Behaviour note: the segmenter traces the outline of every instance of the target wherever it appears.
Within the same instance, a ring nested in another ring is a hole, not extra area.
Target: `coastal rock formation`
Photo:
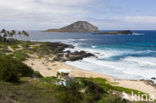
[[[69,25],[59,29],[49,29],[43,32],[97,32],[98,30],[99,29],[95,26],[85,21],[80,21],[73,23]]]
[[[81,52],[76,51],[72,53],[68,53],[70,54],[66,57],[65,61],[73,61],[82,60],[83,58],[92,57],[93,56],[94,58],[94,55],[90,53],[86,53],[85,51],[79,51]]]
[[[61,61],[62,62],[69,61],[73,61],[82,60],[84,58],[90,57],[94,57],[96,56],[90,53],[87,53],[84,51],[77,52],[79,51],[72,52],[68,51],[68,53],[66,52],[67,53],[61,52],[63,53],[58,53],[54,59],[52,60],[57,61]]]
[[[53,43],[47,42],[46,46],[49,47],[47,48],[53,51],[53,54],[55,54],[55,58],[54,56],[53,61],[62,61],[60,62],[71,61],[82,60],[83,58],[92,57],[92,56],[95,57],[95,55],[90,53],[88,53],[84,51],[77,51],[73,52],[67,51],[63,51],[67,48],[74,48],[74,46],[61,43],[57,42],[54,43],[53,41]],[[48,55],[48,53],[45,52],[43,53]]]
[[[129,30],[125,30],[121,31],[116,31],[104,32],[99,32],[96,34],[133,34],[133,32]]]

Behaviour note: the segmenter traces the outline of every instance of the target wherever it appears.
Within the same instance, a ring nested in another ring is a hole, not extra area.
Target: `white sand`
[[[77,77],[93,77],[93,78],[97,77],[104,78],[110,81],[114,80],[113,79],[112,77],[100,74],[98,74],[87,71],[80,69],[77,68],[66,64],[67,63],[57,62],[46,62],[45,60],[41,59],[34,59],[32,58],[24,62],[26,64],[32,68],[33,70],[38,71],[44,76],[46,77],[49,76],[56,76],[57,74],[57,70],[64,68],[69,70],[71,71],[70,76]]]
[[[138,81],[126,80],[120,80],[117,82],[119,82],[118,86],[125,87],[125,88],[129,88],[141,91],[150,95],[152,94],[155,98],[156,100],[156,88],[150,85],[149,85],[142,81]]]

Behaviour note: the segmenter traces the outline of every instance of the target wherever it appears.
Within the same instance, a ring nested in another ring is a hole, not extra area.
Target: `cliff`
[[[85,21],[79,21],[74,23],[73,23],[67,26],[63,27],[59,29],[49,29],[43,32],[97,32],[98,30],[99,29],[95,26]]]

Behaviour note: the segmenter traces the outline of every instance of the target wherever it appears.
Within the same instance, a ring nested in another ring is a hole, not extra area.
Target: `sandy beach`
[[[90,77],[95,78],[99,77],[100,78],[104,78],[108,80],[109,81],[113,81],[114,79],[110,76],[105,75],[101,74],[94,73],[80,69],[69,65],[63,62],[48,62],[42,59],[37,59],[32,58],[28,59],[28,60],[24,62],[26,64],[36,71],[38,71],[45,77],[52,76],[56,76],[57,74],[57,72],[58,70],[63,68],[66,69],[70,70],[70,76],[75,77]]]
[[[66,64],[67,63],[61,62],[49,62],[44,59],[30,58],[24,62],[26,64],[36,71],[39,71],[44,77],[55,76],[57,75],[57,71],[60,69],[64,68],[70,70],[70,76],[75,77],[89,77],[96,78],[100,77],[98,78],[103,78],[113,83],[117,86],[119,86],[132,89],[138,90],[145,93],[152,94],[155,98],[156,96],[156,88],[150,85],[149,85],[143,81],[127,80],[119,80],[112,77],[104,74],[100,74],[94,73],[77,68]]]

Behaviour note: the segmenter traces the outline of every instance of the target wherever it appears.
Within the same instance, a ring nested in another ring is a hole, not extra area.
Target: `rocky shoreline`
[[[68,50],[69,51],[63,51],[67,48],[74,48],[74,46],[66,44],[65,44],[58,42],[59,43],[55,42],[57,43],[48,43],[49,46],[56,48],[54,52],[56,53],[55,58],[54,56],[53,61],[58,61],[62,62],[69,61],[73,61],[82,60],[84,58],[91,57],[95,57],[95,55],[90,53],[88,53],[84,51],[78,51],[72,52]]]

